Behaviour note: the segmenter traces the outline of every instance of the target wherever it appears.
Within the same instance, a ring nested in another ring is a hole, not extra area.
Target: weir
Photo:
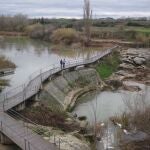
[[[52,77],[54,77],[63,72],[63,70],[73,70],[77,67],[90,65],[100,61],[103,57],[110,55],[113,51],[119,48],[120,47],[116,46],[114,47],[106,50],[101,53],[100,55],[94,56],[90,58],[85,60],[81,60],[67,63],[65,67],[65,69],[62,69],[58,66],[51,67],[41,70],[37,73],[29,77],[29,81],[23,85],[20,86],[10,91],[9,91],[3,95],[0,95],[1,100],[0,105],[0,118],[1,126],[0,131],[1,143],[8,143],[12,141],[22,149],[25,150],[55,150],[60,149],[60,144],[57,148],[55,141],[54,139],[54,143],[50,143],[42,138],[41,136],[35,133],[30,129],[27,127],[23,121],[18,121],[9,115],[8,113],[6,112],[12,108],[16,107],[17,110],[21,110],[25,108],[25,103],[26,101],[30,101],[31,97],[36,96],[36,95],[40,90],[42,88],[42,84],[47,80],[51,80]]]

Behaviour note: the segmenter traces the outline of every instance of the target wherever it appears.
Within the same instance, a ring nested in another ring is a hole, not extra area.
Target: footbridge
[[[57,150],[61,149],[61,142],[59,139],[57,142],[54,136],[54,142],[50,143],[50,142],[45,140],[40,136],[38,132],[34,132],[30,129],[26,123],[30,121],[28,120],[16,112],[12,112],[11,109],[15,107],[23,104],[27,101],[30,101],[30,98],[36,95],[39,91],[40,90],[43,83],[52,76],[61,73],[64,69],[60,69],[60,65],[56,66],[51,66],[47,68],[41,69],[40,71],[36,72],[30,76],[28,81],[24,84],[16,88],[11,90],[4,94],[0,95],[0,142],[5,144],[10,142],[12,141],[22,149],[25,150]],[[116,49],[118,48],[118,46],[114,46],[114,47],[103,51],[98,55],[92,57],[88,59],[81,60],[71,62],[67,62],[65,66],[65,69],[73,69],[79,66],[87,66],[91,64],[95,63],[99,61],[104,57],[110,54]],[[18,118],[20,118],[19,117],[23,118],[21,122]],[[12,115],[9,114],[10,110]],[[39,126],[34,123],[33,122],[34,125]]]

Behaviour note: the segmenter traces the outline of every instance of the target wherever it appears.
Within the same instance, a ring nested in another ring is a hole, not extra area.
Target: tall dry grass
[[[59,28],[61,29],[57,29],[52,33],[51,40],[52,42],[57,43],[61,43],[69,45],[70,44],[75,43],[79,41],[79,35],[77,31],[71,28]]]
[[[148,135],[148,137],[150,136],[150,103],[148,95],[148,90],[146,87],[145,92],[132,96],[125,96],[123,100],[127,111],[125,112],[125,116],[123,115],[117,120],[127,129],[131,132],[136,131],[141,131]],[[123,140],[121,144],[121,149],[124,150],[135,150],[137,149],[142,150],[146,150],[150,149],[150,138],[148,138],[145,139],[140,141],[131,141],[127,143],[125,143],[125,145]]]
[[[16,67],[14,63],[9,60],[5,57],[4,56],[0,56],[0,69],[11,68],[15,68]]]

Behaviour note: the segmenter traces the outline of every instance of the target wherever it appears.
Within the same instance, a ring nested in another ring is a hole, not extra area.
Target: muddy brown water
[[[65,57],[66,62],[79,60],[80,59],[86,59],[100,53],[102,48],[101,48],[83,49],[85,48],[76,49],[69,47],[65,47],[63,46],[58,48],[50,43],[45,42],[37,40],[33,40],[25,37],[7,37],[2,40],[0,40],[0,56],[3,55],[7,57],[9,59],[16,64],[17,67],[15,71],[15,74],[7,76],[5,78],[10,80],[10,86],[5,89],[4,92],[5,92],[17,86],[22,84],[26,81],[27,81],[29,76],[35,72],[38,71],[42,68],[46,68],[50,66],[57,65],[59,65],[60,59],[64,59]]]
[[[59,49],[61,50],[57,50],[57,48],[53,48],[54,46],[49,43],[37,40],[33,40],[25,37],[5,37],[4,39],[0,40],[0,56],[4,56],[16,64],[17,67],[14,74],[4,77],[4,79],[8,79],[10,80],[9,84],[11,85],[7,87],[6,87],[3,92],[4,93],[14,88],[19,85],[23,84],[28,78],[30,75],[36,71],[54,64],[59,64],[60,59],[66,59],[66,61],[73,61],[81,59],[86,59],[94,55],[96,55],[100,52],[101,48],[87,49],[75,49],[67,47],[63,47]],[[19,148],[13,145],[0,145],[0,150],[19,150]]]

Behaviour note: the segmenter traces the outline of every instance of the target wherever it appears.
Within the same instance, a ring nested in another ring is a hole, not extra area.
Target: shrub
[[[137,33],[136,36],[136,41],[144,43],[148,42],[149,38],[148,40],[149,36],[148,38],[145,34],[141,33]]]
[[[43,25],[39,23],[35,23],[37,24],[30,25],[26,27],[26,32],[31,38],[35,38],[45,40],[50,40],[50,36],[55,28],[54,26],[50,25]]]
[[[16,67],[15,64],[3,56],[0,56],[0,69],[11,68],[15,68]]]
[[[43,27],[44,26],[38,23],[37,24],[31,25],[26,28],[26,31],[28,35],[32,38],[43,38],[44,34]]]
[[[63,43],[68,45],[78,41],[79,34],[78,33],[76,30],[69,28],[63,28],[55,30],[52,34],[51,39],[54,43]]]

